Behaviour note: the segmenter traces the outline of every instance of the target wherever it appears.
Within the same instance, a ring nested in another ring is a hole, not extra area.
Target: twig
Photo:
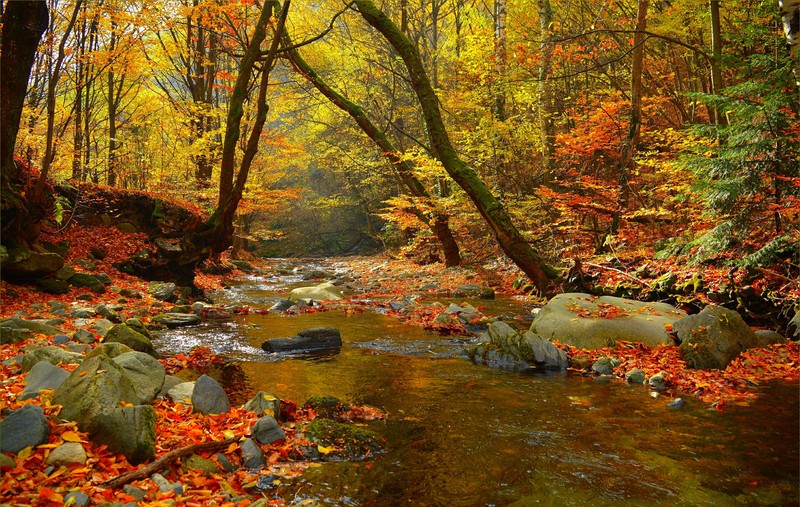
[[[166,467],[166,465],[179,458],[200,452],[216,451],[227,447],[231,444],[239,441],[241,437],[234,437],[218,442],[208,442],[190,445],[173,450],[145,466],[136,470],[125,473],[102,483],[101,486],[112,488],[118,488],[133,481],[143,479],[160,470]]]
[[[618,273],[634,281],[640,285],[644,287],[650,286],[645,282],[625,272],[615,268],[600,265],[592,263],[585,262],[584,265],[602,269],[613,271]]]

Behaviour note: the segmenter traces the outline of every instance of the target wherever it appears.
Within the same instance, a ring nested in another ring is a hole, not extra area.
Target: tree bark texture
[[[554,46],[551,40],[553,17],[553,11],[549,0],[538,0],[538,7],[540,23],[540,34],[541,39],[540,46],[541,61],[539,69],[539,109],[541,140],[542,146],[541,150],[542,156],[542,182],[547,185],[553,180],[555,169],[555,125],[554,118],[555,114],[550,79],[551,65]]]
[[[785,35],[793,62],[793,69],[797,86],[800,86],[800,0],[780,0],[779,3]]]
[[[369,0],[355,0],[355,4],[364,19],[387,39],[403,60],[409,72],[411,82],[423,111],[424,119],[433,148],[448,173],[459,186],[465,191],[489,226],[502,249],[531,280],[540,292],[546,292],[550,279],[549,273],[554,275],[554,270],[545,264],[542,258],[523,238],[512,222],[510,216],[499,201],[491,192],[475,171],[461,160],[451,142],[441,116],[437,98],[425,71],[420,57],[413,44],[388,17]]]

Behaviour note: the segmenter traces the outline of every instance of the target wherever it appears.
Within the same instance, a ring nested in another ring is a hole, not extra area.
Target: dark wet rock
[[[245,468],[250,469],[257,469],[263,467],[266,462],[264,454],[261,448],[255,441],[249,438],[245,438],[241,443],[242,461]]]
[[[625,373],[625,379],[627,383],[640,385],[645,383],[646,379],[646,374],[642,369],[634,368]]]
[[[167,397],[177,403],[188,405],[192,405],[192,396],[196,382],[186,382],[184,381],[176,385],[167,391]]]
[[[269,311],[278,311],[282,312],[291,309],[295,304],[294,302],[288,299],[280,299],[273,305],[269,309]]]
[[[200,324],[200,317],[193,313],[179,313],[171,312],[169,313],[160,314],[152,318],[153,321],[163,325],[170,329],[195,325]]]
[[[36,280],[36,284],[44,293],[60,295],[68,293],[70,289],[70,285],[65,281],[54,278],[40,278]]]
[[[342,340],[339,330],[335,328],[321,327],[319,328],[313,328],[301,331],[295,336],[288,338],[273,338],[263,342],[261,348],[267,352],[288,353],[315,353],[342,349]]]
[[[594,349],[614,345],[620,341],[643,343],[650,346],[675,343],[668,331],[675,323],[685,317],[685,313],[668,304],[643,302],[609,296],[596,297],[588,294],[578,293],[568,293],[555,296],[538,312],[531,325],[530,330],[544,338],[585,349]]]
[[[32,367],[25,378],[25,386],[19,399],[23,400],[36,397],[41,390],[58,388],[69,375],[69,372],[46,361],[40,361]]]
[[[109,358],[113,358],[125,353],[131,352],[134,350],[121,343],[112,342],[108,343],[102,343],[97,345],[89,352],[85,355],[85,359],[100,356],[106,356]]]
[[[155,458],[155,425],[156,417],[154,408],[149,405],[138,405],[115,408],[98,418],[94,423],[91,432],[93,441],[102,444],[106,444],[111,451],[123,453],[131,464],[137,464]]]
[[[592,364],[592,359],[590,355],[583,353],[579,353],[570,358],[570,367],[581,370],[589,370]]]
[[[60,269],[54,274],[55,278],[59,280],[66,281],[72,276],[76,274],[76,270],[70,266],[65,266]]]
[[[208,474],[219,473],[219,468],[213,460],[205,458],[196,454],[193,454],[182,460],[184,470],[197,471]]]
[[[72,463],[76,463],[85,464],[87,460],[87,455],[81,443],[75,442],[66,442],[53,449],[46,459],[46,464],[55,466],[68,465]]]
[[[175,482],[170,483],[165,477],[158,473],[153,473],[150,477],[154,484],[158,487],[160,492],[164,493],[173,492],[177,495],[182,494],[184,489],[181,483]]]
[[[124,288],[119,291],[120,296],[127,298],[134,299],[140,299],[144,296],[140,292],[132,289]]]
[[[327,454],[323,453],[321,457],[324,460],[360,460],[369,458],[384,451],[384,439],[371,430],[351,424],[341,423],[328,419],[320,418],[312,421],[301,430],[308,440],[326,449],[331,449]]]
[[[6,251],[7,255],[3,259],[0,265],[3,274],[3,278],[7,280],[24,280],[40,278],[55,273],[62,268],[65,262],[63,257],[54,253],[42,253],[20,248],[11,248]]]
[[[216,455],[217,461],[224,471],[229,473],[235,470],[236,468],[226,456],[222,453],[217,453]]]
[[[176,298],[174,292],[177,288],[176,284],[169,282],[153,282],[148,285],[147,292],[153,296],[156,299],[160,301],[171,301]]]
[[[41,407],[34,405],[26,405],[12,412],[0,423],[0,451],[5,452],[17,453],[26,447],[39,445],[47,442],[49,435],[49,428],[47,420]]]
[[[619,366],[620,362],[617,358],[605,356],[600,358],[592,364],[592,371],[600,375],[612,375],[615,367]]]
[[[495,292],[492,288],[479,285],[479,284],[470,283],[470,284],[461,285],[453,292],[453,297],[458,298],[470,298],[493,299],[495,298]]]
[[[0,326],[0,344],[12,344],[19,343],[33,337],[35,335],[30,330],[10,327],[6,326]]]
[[[159,398],[163,398],[167,396],[168,392],[173,388],[182,383],[187,382],[179,377],[171,375],[165,375],[165,377],[161,388],[156,396]],[[190,399],[191,394],[189,394]]]
[[[97,313],[96,309],[92,307],[74,306],[70,308],[70,317],[78,319],[90,319],[94,317]]]
[[[91,332],[86,329],[78,329],[73,333],[72,340],[76,342],[87,344],[93,343],[95,340],[95,335]]]
[[[128,376],[133,382],[138,398],[137,403],[142,405],[151,403],[160,391],[164,383],[165,375],[165,370],[162,364],[157,360],[148,354],[141,352],[132,351],[115,356],[112,360],[123,368]]]
[[[35,364],[44,361],[48,362],[54,365],[61,363],[65,364],[72,363],[81,363],[85,357],[76,353],[67,351],[57,346],[47,346],[45,347],[36,348],[24,355],[21,362],[22,370],[26,372],[31,370]]]
[[[98,260],[104,260],[107,255],[108,251],[104,248],[96,246],[94,246],[90,248],[89,254],[93,257]]]
[[[35,334],[44,334],[48,336],[53,336],[60,333],[59,329],[50,325],[37,321],[24,319],[16,317],[9,318],[0,320],[0,328],[6,328],[28,330]]]
[[[117,312],[112,309],[108,306],[104,304],[99,304],[95,309],[96,313],[102,317],[113,323],[121,323],[122,321]]]
[[[143,335],[152,341],[152,337],[148,330],[142,321],[136,318],[130,318],[125,321],[125,324],[135,331]]]
[[[760,329],[754,331],[758,341],[760,347],[764,347],[769,346],[775,344],[784,344],[788,342],[786,338],[780,334],[776,332],[771,330]]]
[[[244,409],[254,413],[259,416],[266,415],[277,418],[280,413],[280,399],[268,392],[260,391],[244,405]]]
[[[321,396],[315,396],[310,398],[305,402],[304,406],[312,409],[316,412],[318,417],[336,420],[348,407],[337,398],[327,395],[323,395]]]
[[[90,498],[87,494],[80,492],[68,492],[64,497],[65,505],[71,505],[75,507],[84,507],[89,505]]]
[[[265,416],[259,418],[251,429],[252,436],[261,444],[270,444],[278,440],[284,440],[287,436],[274,417],[265,415]]]
[[[679,349],[682,357],[689,367],[699,369],[723,369],[736,357],[743,351],[760,345],[758,338],[753,331],[743,320],[738,312],[714,305],[709,305],[698,314],[688,316],[675,323],[673,328],[678,338],[681,342]]]
[[[62,345],[67,343],[71,339],[66,335],[62,334],[58,334],[53,337],[53,343],[57,345]]]
[[[658,392],[662,392],[666,390],[666,372],[660,372],[654,375],[647,379],[647,383],[649,388],[654,391]]]
[[[114,342],[123,344],[136,351],[144,352],[158,358],[158,356],[149,338],[132,327],[126,324],[117,324],[110,328],[108,332],[103,338],[103,343],[110,343]]]
[[[202,375],[196,382],[192,392],[191,399],[194,410],[203,414],[218,414],[228,412],[231,406],[227,396],[225,392],[218,382],[206,375]]]
[[[66,281],[71,285],[80,288],[89,288],[94,293],[100,294],[106,292],[105,284],[94,275],[83,273],[76,273]]]
[[[671,402],[666,405],[669,407],[675,409],[679,409],[685,406],[686,402],[681,398],[677,398]]]
[[[569,366],[566,353],[556,347],[549,341],[544,339],[529,331],[519,332],[502,321],[498,321],[491,324],[486,332],[479,338],[480,344],[467,353],[476,362],[499,368],[526,370],[532,367],[550,369],[565,369]]]

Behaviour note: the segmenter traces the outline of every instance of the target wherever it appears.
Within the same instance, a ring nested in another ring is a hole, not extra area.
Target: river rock
[[[257,469],[262,467],[266,464],[264,453],[258,444],[253,440],[249,438],[245,438],[242,442],[240,446],[242,453],[242,461],[245,468],[250,469]]]
[[[334,275],[326,271],[318,269],[315,269],[307,273],[302,276],[302,280],[313,280],[326,279],[330,279],[334,278]]]
[[[260,391],[244,405],[244,409],[254,413],[259,416],[266,415],[277,418],[280,414],[280,400],[275,396],[268,392]]]
[[[134,351],[131,348],[121,343],[112,342],[108,343],[102,343],[97,345],[89,352],[85,355],[85,359],[100,356],[106,356],[109,358],[113,358],[125,353]]]
[[[204,458],[196,454],[193,454],[187,458],[182,459],[182,467],[186,470],[198,471],[203,473],[210,474],[218,473],[220,471],[218,466],[213,460]]]
[[[27,330],[34,334],[44,334],[48,336],[53,336],[60,333],[59,329],[46,323],[32,320],[27,320],[16,317],[9,318],[0,320],[0,329],[5,328]]]
[[[254,438],[261,444],[270,444],[278,440],[283,440],[286,438],[286,434],[280,426],[275,418],[271,416],[263,416],[258,419],[251,429],[251,432]]]
[[[200,317],[193,313],[179,313],[171,312],[169,313],[160,314],[152,318],[153,321],[163,325],[170,329],[195,325],[200,323]]]
[[[600,358],[591,365],[591,370],[600,375],[613,375],[615,367],[619,366],[620,362],[617,358],[606,356]]]
[[[142,321],[136,318],[130,318],[125,321],[125,324],[135,331],[145,336],[150,340],[152,340],[152,337],[149,331],[146,327]]]
[[[54,365],[71,363],[79,363],[83,361],[84,357],[80,354],[68,351],[56,346],[48,346],[39,348],[32,350],[23,356],[21,363],[22,370],[25,372],[30,371],[34,365],[42,361],[46,361]]]
[[[195,382],[186,382],[184,381],[171,388],[167,393],[167,395],[172,401],[186,405],[192,405],[192,395],[195,386]]]
[[[640,385],[645,383],[646,378],[646,374],[642,369],[638,368],[634,368],[625,373],[625,379],[627,383]]]
[[[34,333],[27,329],[23,329],[6,326],[0,326],[0,344],[4,345],[9,344],[14,344],[19,343],[33,337]]]
[[[547,340],[529,331],[518,332],[502,321],[498,321],[491,324],[486,332],[479,337],[480,344],[468,353],[473,360],[493,367],[524,370],[532,367],[550,369],[565,369],[569,366],[566,353]]]
[[[288,310],[296,304],[294,302],[288,299],[281,299],[278,301],[269,308],[269,311],[273,312],[283,312]]]
[[[104,304],[96,305],[95,311],[96,309],[97,314],[104,318],[113,323],[121,323],[122,321],[117,312],[112,309],[108,306]]]
[[[262,343],[262,349],[267,352],[290,353],[315,353],[336,350],[342,348],[342,341],[339,329],[326,327],[319,328],[313,328],[301,331],[295,336],[288,338],[272,338]]]
[[[330,282],[326,282],[316,286],[296,288],[291,291],[287,299],[296,303],[301,301],[309,304],[314,301],[331,300],[342,300],[342,289]]]
[[[453,297],[458,298],[470,298],[491,299],[495,299],[495,292],[492,288],[473,283],[469,283],[457,287],[453,294]]]
[[[109,319],[101,318],[91,323],[90,328],[92,330],[100,336],[103,337],[107,334],[114,325]]]
[[[138,398],[138,404],[144,405],[152,402],[160,390],[164,382],[165,376],[165,370],[162,364],[157,360],[151,356],[142,352],[132,351],[115,356],[112,360],[123,368],[128,376],[133,382]]]
[[[89,496],[86,493],[73,491],[68,493],[64,496],[64,505],[73,505],[76,507],[84,507],[88,505],[90,500]]]
[[[13,248],[6,250],[6,254],[0,263],[0,268],[3,274],[3,279],[10,280],[23,280],[40,278],[56,272],[63,267],[65,261],[63,257],[54,253],[42,253],[22,248]]]
[[[156,418],[155,409],[149,405],[138,405],[114,408],[95,421],[91,432],[93,441],[107,445],[110,450],[123,454],[131,464],[137,464],[155,458],[155,424]]]
[[[159,398],[163,398],[167,396],[170,390],[178,385],[186,382],[185,380],[179,377],[171,375],[165,375],[164,381],[161,388],[156,396]],[[189,393],[189,398],[191,395]]]
[[[27,447],[40,445],[46,443],[49,437],[49,428],[47,420],[41,407],[34,405],[25,405],[6,416],[4,420],[0,422],[0,451],[5,452],[17,453]]]
[[[85,273],[77,273],[67,279],[67,283],[72,286],[80,288],[89,288],[93,293],[100,294],[104,293],[106,291],[104,283],[94,275]]]
[[[19,399],[23,400],[36,397],[41,390],[58,388],[69,375],[69,372],[46,361],[40,361],[31,368],[25,379],[25,386]]]
[[[159,301],[171,301],[176,299],[174,292],[177,288],[176,284],[169,282],[151,282],[147,288],[147,292]]]
[[[650,389],[657,392],[662,392],[666,390],[666,378],[667,374],[664,372],[660,372],[652,376],[647,379],[647,383]]]
[[[686,402],[681,398],[677,398],[671,402],[666,405],[669,407],[675,409],[679,409],[685,406]]]
[[[743,320],[738,312],[714,305],[709,305],[698,314],[689,316],[675,323],[674,330],[681,343],[679,349],[682,357],[689,367],[699,369],[723,369],[737,356],[743,351],[761,345],[754,332]]]
[[[36,280],[36,284],[44,293],[60,295],[68,293],[70,289],[70,285],[65,281],[54,278],[40,278]]]
[[[652,346],[674,343],[669,331],[675,323],[685,317],[685,313],[668,304],[643,302],[609,296],[598,297],[581,293],[566,293],[555,296],[538,312],[531,325],[531,331],[547,339],[586,349],[595,349],[613,345],[620,341],[637,342]]]
[[[87,455],[81,443],[75,442],[66,442],[53,449],[46,460],[46,464],[55,466],[68,465],[72,463],[79,463],[83,466],[87,460]]]
[[[95,334],[86,329],[78,329],[73,333],[72,340],[76,342],[87,344],[93,343],[95,340]]]
[[[218,414],[228,412],[231,406],[227,396],[225,392],[218,382],[207,375],[202,375],[196,382],[191,396],[191,401],[195,411],[205,414]]]
[[[322,447],[333,448],[331,452],[322,455],[323,460],[362,460],[383,452],[385,448],[384,439],[372,431],[352,424],[341,423],[328,419],[320,418],[312,421],[301,429],[303,434],[309,441]]]
[[[147,336],[135,330],[127,324],[117,324],[110,328],[108,332],[103,338],[103,343],[109,343],[114,342],[123,344],[136,351],[143,352],[157,358],[158,356],[150,340]]]
[[[784,344],[788,342],[788,341],[785,337],[773,330],[760,329],[754,331],[755,334],[761,347],[769,346],[775,344]]]

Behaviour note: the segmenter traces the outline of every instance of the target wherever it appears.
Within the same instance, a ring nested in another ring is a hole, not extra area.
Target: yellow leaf
[[[32,446],[28,446],[20,451],[17,456],[20,460],[24,460],[31,456],[33,450]]]
[[[235,437],[235,433],[233,431],[229,430],[225,430],[223,433],[223,435],[225,438],[226,439],[234,438]]]
[[[321,454],[326,455],[334,451],[336,447],[325,447],[319,444],[318,443],[317,449]]]
[[[82,442],[83,440],[76,432],[72,431],[65,431],[61,436],[61,437],[64,441],[71,442]]]

